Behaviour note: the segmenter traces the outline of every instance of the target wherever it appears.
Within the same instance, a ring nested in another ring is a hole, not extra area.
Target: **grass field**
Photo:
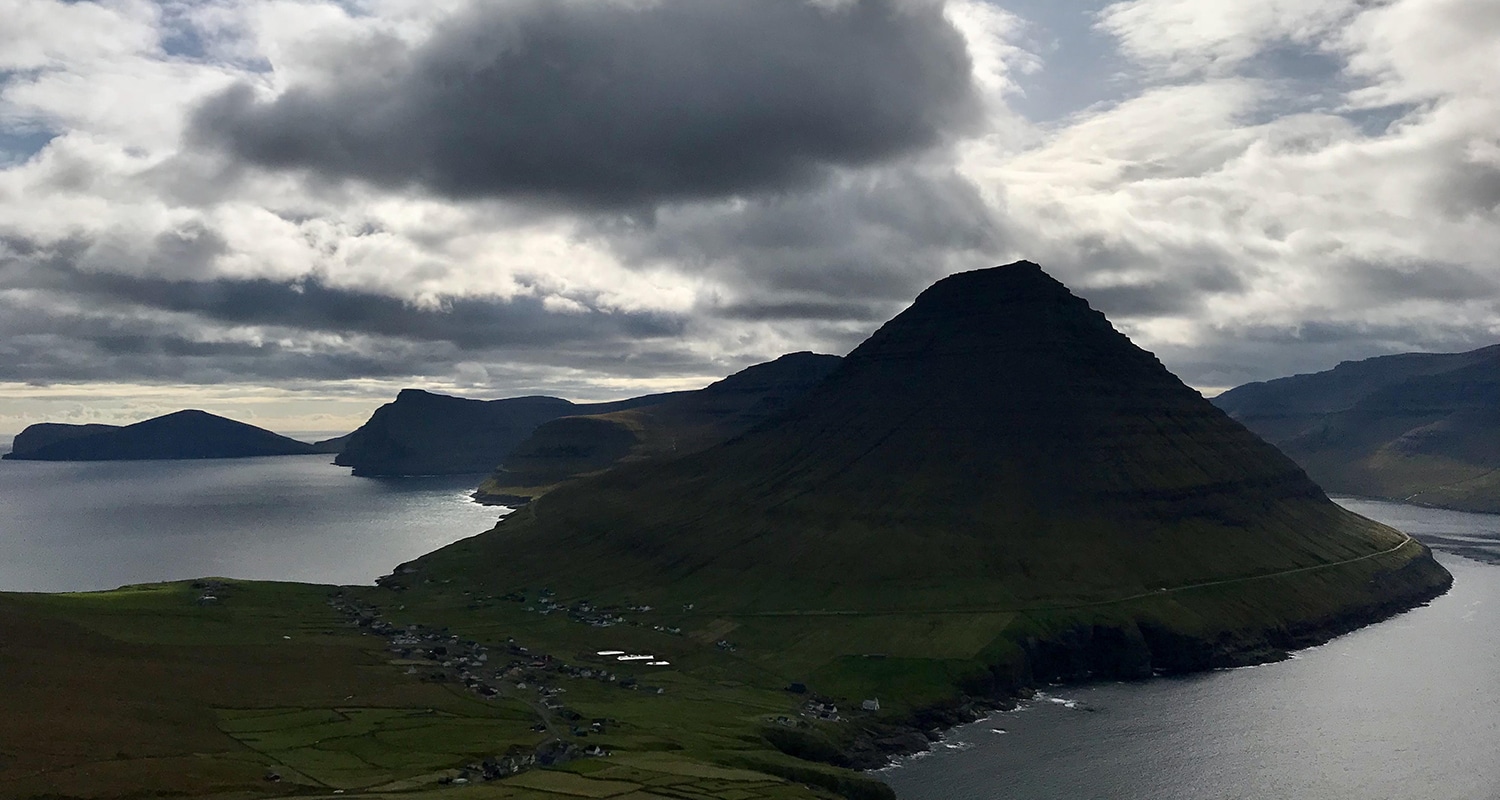
[[[239,798],[304,797],[781,800],[822,797],[889,798],[889,788],[859,773],[817,761],[841,762],[852,745],[890,735],[915,712],[962,703],[962,692],[983,693],[1024,681],[1028,642],[1066,641],[1073,631],[1117,630],[1128,644],[1148,624],[1229,645],[1279,624],[1366,602],[1380,576],[1424,558],[1415,544],[1376,557],[1294,574],[1124,596],[1117,602],[1084,595],[1047,606],[1026,604],[859,610],[823,605],[798,613],[675,606],[629,609],[630,598],[591,597],[593,604],[615,604],[625,622],[599,628],[561,612],[540,614],[538,586],[511,600],[461,578],[411,576],[409,589],[348,588],[341,590],[391,631],[429,630],[488,649],[495,657],[478,671],[499,693],[487,698],[466,687],[432,653],[402,652],[390,633],[375,634],[329,603],[336,587],[232,581],[160,584],[86,594],[0,595],[0,671],[8,680],[0,699],[0,797],[96,800],[166,797]],[[484,783],[467,766],[488,758],[535,752],[554,737],[607,753]],[[794,682],[839,707],[837,721],[807,715],[808,695],[786,691]],[[649,654],[668,665],[621,662],[598,651]],[[551,602],[576,607],[583,597],[558,595]],[[859,709],[863,699],[880,699],[878,713]]]
[[[767,715],[793,712],[796,702],[784,693],[735,681],[720,685],[673,669],[652,677],[667,693],[632,692],[595,681],[556,679],[570,707],[611,721],[610,734],[591,739],[613,752],[610,757],[570,762],[564,770],[538,769],[484,784],[441,783],[473,761],[542,743],[534,697],[481,698],[456,684],[423,682],[388,651],[385,639],[364,633],[326,605],[332,587],[224,581],[217,603],[200,605],[201,590],[184,583],[129,587],[109,592],[57,595],[0,595],[0,673],[9,679],[0,699],[0,798],[52,798],[353,796],[475,798],[693,798],[739,800],[830,797],[830,792],[759,771],[723,767],[726,755],[775,763],[779,756],[756,733]],[[533,628],[486,616],[479,626],[497,637],[505,628],[567,650],[591,643],[593,628],[522,614]],[[851,777],[826,766],[810,777],[832,786]]]

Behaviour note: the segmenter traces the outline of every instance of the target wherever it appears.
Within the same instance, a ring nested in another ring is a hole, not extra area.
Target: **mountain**
[[[626,463],[654,457],[680,456],[706,448],[740,434],[785,408],[834,370],[842,360],[836,356],[802,352],[785,355],[773,361],[754,365],[700,390],[673,395],[656,404],[602,414],[559,417],[539,426],[511,452],[499,469],[483,482],[474,497],[482,502],[505,503],[523,502],[564,482]]]
[[[103,432],[118,430],[119,426],[100,424],[37,423],[29,426],[14,438],[11,451],[16,459],[23,458],[25,453],[43,448],[58,442],[84,437]]]
[[[313,446],[279,435],[267,430],[198,410],[184,410],[123,427],[103,426],[60,426],[46,423],[32,426],[16,437],[17,446],[4,458],[22,460],[71,461],[205,459],[308,454],[318,452]],[[98,428],[87,432],[79,428]]]
[[[415,389],[399,391],[396,400],[377,409],[367,422],[349,435],[334,463],[352,467],[356,476],[387,476],[479,473],[493,471],[538,425],[561,416],[616,411],[659,402],[671,394],[647,396],[609,403],[577,404],[559,398],[534,396],[485,401],[441,395]]]
[[[340,436],[313,442],[313,447],[320,453],[337,454],[343,451],[348,441],[353,437],[354,432]]]
[[[1421,503],[1474,511],[1500,512],[1500,347],[1496,345],[1460,354],[1402,354],[1344,363],[1331,370],[1237,387],[1214,399],[1215,404],[1286,452],[1328,491]]]
[[[501,594],[544,585],[559,598],[688,610],[726,638],[761,643],[778,664],[796,664],[804,646],[829,656],[815,674],[858,687],[975,667],[981,676],[1067,673],[1058,659],[1072,659],[1090,674],[1129,675],[1240,661],[1287,646],[1315,641],[1408,607],[1444,590],[1451,579],[1420,543],[1332,504],[1297,465],[1209,403],[1033,263],[1020,263],[950,276],[925,291],[788,409],[736,438],[682,458],[645,461],[560,487],[506,518],[493,531],[449,546],[403,567],[387,584],[407,589],[416,603],[427,593]],[[858,655],[903,650],[908,661],[874,664]],[[950,656],[944,635],[952,629],[973,645]]]

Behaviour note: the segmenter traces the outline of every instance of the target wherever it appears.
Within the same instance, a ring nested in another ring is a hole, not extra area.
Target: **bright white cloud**
[[[285,357],[299,382],[327,364],[326,395],[362,379],[380,393],[407,379],[498,393],[543,390],[590,398],[706,378],[789,349],[845,350],[925,283],[948,272],[1029,256],[1078,288],[1190,379],[1207,384],[1262,378],[1389,349],[1463,347],[1500,334],[1500,41],[1500,11],[1492,0],[1422,0],[1229,3],[1198,0],[1143,0],[1079,7],[1076,14],[1118,47],[1122,72],[1104,79],[1110,98],[1059,120],[1030,121],[1015,110],[1031,83],[1098,42],[1058,40],[1007,2],[951,0],[945,15],[965,41],[983,107],[983,125],[955,141],[885,163],[836,169],[815,186],[623,211],[576,211],[315,179],[299,172],[252,169],[186,148],[182,136],[194,107],[232,82],[247,82],[266,95],[340,81],[352,47],[373,72],[401,69],[400,59],[468,1],[388,0],[351,5],[313,0],[223,0],[200,4],[0,0],[0,149],[47,131],[55,139],[0,164],[0,280],[0,309],[30,308],[33,328],[3,331],[34,354],[66,349],[63,320],[115,348],[169,329],[210,349],[251,348],[169,372],[164,382],[234,381],[234,364]],[[310,286],[358,320],[347,330],[300,326],[317,307],[251,320],[208,294],[242,292],[255,281]],[[526,325],[564,343],[545,353],[468,341]],[[91,293],[41,279],[60,260],[84,274],[137,280]],[[361,303],[433,328],[406,340],[381,326]],[[131,352],[110,358],[148,373],[173,355]],[[54,379],[79,380],[96,351],[78,348]],[[435,320],[458,303],[475,327]],[[131,308],[125,295],[156,298],[165,308]],[[242,380],[274,381],[274,369]]]

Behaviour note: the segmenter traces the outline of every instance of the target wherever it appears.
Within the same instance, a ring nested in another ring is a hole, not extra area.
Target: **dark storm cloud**
[[[1349,281],[1364,294],[1383,301],[1399,301],[1405,299],[1422,299],[1446,301],[1459,301],[1480,297],[1494,297],[1497,292],[1497,282],[1492,278],[1458,264],[1425,263],[1401,266],[1378,264],[1361,265],[1351,269]]]
[[[53,250],[17,253],[24,257],[0,258],[0,288],[42,289],[76,297],[87,297],[90,306],[125,311],[135,308],[190,314],[205,320],[234,325],[270,326],[339,334],[395,337],[418,341],[447,342],[465,351],[492,348],[543,348],[569,342],[621,340],[679,336],[685,321],[666,314],[617,312],[590,307],[578,312],[549,311],[543,297],[454,297],[433,306],[417,305],[380,293],[328,286],[314,278],[295,281],[223,278],[192,280],[85,271],[70,263],[86,245],[75,241]],[[192,263],[214,247],[214,235],[189,237],[168,236],[158,243],[158,256],[182,256]],[[12,252],[34,248],[32,244],[10,240]]]
[[[1037,241],[1034,235],[1027,240],[1037,243],[1037,251],[1028,255],[1112,320],[1187,315],[1200,310],[1206,301],[1215,296],[1241,293],[1247,289],[1244,276],[1229,254],[1209,246],[1197,245],[1170,247],[1162,245],[1149,253],[1127,242],[1107,241],[1097,236],[1083,236],[1071,242]]]
[[[808,319],[830,321],[866,321],[879,318],[887,309],[881,304],[803,301],[777,303],[757,302],[733,303],[714,309],[715,316],[726,319],[756,322],[790,319]]]
[[[228,279],[185,281],[103,274],[87,276],[76,285],[77,289],[159,310],[188,313],[220,322],[242,325],[266,325],[343,334],[361,334],[447,342],[467,351],[491,348],[544,348],[568,342],[661,337],[680,334],[683,322],[667,315],[611,312],[592,308],[576,313],[547,310],[541,297],[523,296],[507,299],[488,297],[459,297],[446,299],[436,307],[419,306],[382,294],[327,286],[313,279],[295,282]]]
[[[950,272],[995,265],[1004,254],[1001,225],[973,183],[951,170],[903,166],[841,174],[815,188],[723,203],[707,203],[664,210],[647,218],[596,219],[594,231],[628,264],[670,263],[676,268],[716,279],[730,295],[706,304],[702,312],[720,318],[761,321],[779,319],[884,321],[934,280]]]
[[[200,146],[216,147],[262,168],[303,170],[328,179],[358,179],[389,187],[418,186],[453,197],[521,197],[589,207],[623,207],[673,200],[721,197],[809,184],[832,167],[874,164],[931,146],[974,117],[975,103],[966,44],[931,0],[739,0],[730,3],[695,0],[521,0],[501,3],[475,2],[414,49],[390,40],[350,46],[329,56],[339,80],[323,85],[295,85],[274,100],[261,103],[249,86],[234,87],[197,109],[189,136]]]
[[[329,286],[314,279],[293,282],[231,278],[179,279],[89,271],[76,265],[91,244],[81,239],[43,247],[22,237],[0,239],[0,380],[55,381],[88,380],[174,380],[211,383],[238,380],[339,379],[448,374],[459,362],[531,362],[558,368],[612,367],[610,373],[647,377],[657,368],[644,353],[655,349],[683,362],[678,346],[687,321],[669,314],[620,312],[590,307],[588,297],[567,298],[586,307],[580,311],[553,311],[539,296],[450,298],[435,306],[421,306],[375,292]],[[156,259],[179,258],[161,266],[166,271],[190,271],[220,245],[210,230],[158,238]]]
[[[212,328],[185,322],[51,307],[33,297],[21,304],[0,297],[0,380],[41,383],[79,381],[176,381],[192,383],[373,378],[423,374],[451,363],[451,359],[436,358],[443,348],[396,342],[325,343],[293,348],[276,341],[221,340]]]

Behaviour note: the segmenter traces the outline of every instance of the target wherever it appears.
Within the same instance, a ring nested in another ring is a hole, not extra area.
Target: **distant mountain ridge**
[[[976,639],[993,644],[970,653],[980,674],[1082,674],[1135,676],[1244,660],[1247,654],[1321,639],[1420,602],[1444,590],[1452,578],[1413,539],[1339,508],[1290,460],[1218,410],[1032,262],[1020,263],[947,277],[924,292],[793,404],[739,436],[682,458],[641,461],[559,487],[503,520],[494,530],[417,559],[386,583],[416,591],[497,595],[539,585],[593,603],[679,608],[790,652],[801,638],[831,659],[814,668],[824,682],[875,680],[873,671],[951,668],[913,653],[898,665],[875,667],[862,654],[883,653],[923,628],[920,614],[975,614]],[[835,649],[816,632],[866,616],[872,620]]]
[[[676,457],[695,452],[738,435],[789,406],[835,369],[842,360],[837,356],[798,352],[750,367],[699,390],[681,393],[632,409],[599,414],[560,417],[541,424],[508,455],[501,467],[485,480],[474,496],[482,502],[511,504],[525,501],[559,484],[621,464],[656,457]]]
[[[184,410],[125,426],[42,424],[30,426],[16,437],[12,451],[3,458],[14,460],[74,461],[207,459],[310,454],[320,452],[313,446],[257,427],[199,410]]]
[[[651,395],[614,402],[579,404],[555,397],[529,396],[485,401],[437,394],[418,389],[403,389],[394,401],[378,408],[366,423],[347,436],[334,463],[351,467],[356,476],[393,476],[483,473],[493,471],[538,425],[561,416],[618,411],[659,402],[672,394]]]
[[[1410,353],[1343,363],[1331,370],[1241,386],[1220,395],[1212,402],[1283,450],[1330,492],[1408,501],[1472,511],[1500,512],[1500,344],[1467,352],[1438,354]]]

